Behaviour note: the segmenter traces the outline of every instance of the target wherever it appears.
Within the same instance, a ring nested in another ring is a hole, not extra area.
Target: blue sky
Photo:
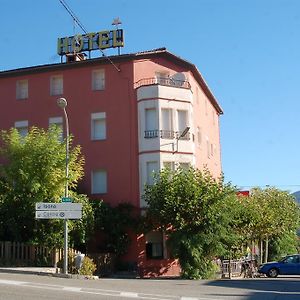
[[[269,185],[293,191],[300,190],[300,115],[300,0],[153,0],[149,1],[131,0],[65,0],[69,5],[89,32],[111,29],[114,17],[120,17],[125,34],[125,46],[121,53],[130,53],[162,47],[195,64],[200,71],[224,110],[224,114],[221,118],[221,132],[222,162],[225,179],[240,187],[264,186]],[[73,21],[58,0],[0,0],[2,14],[0,21],[1,44],[0,51],[0,70],[4,70],[36,65],[60,62],[56,53],[56,41],[58,37],[74,35]],[[116,54],[115,50],[108,50],[107,54]],[[82,33],[77,26],[74,33]]]

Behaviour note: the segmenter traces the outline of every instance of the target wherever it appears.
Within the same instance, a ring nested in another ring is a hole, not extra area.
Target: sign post
[[[65,202],[59,203],[46,203],[40,202],[36,204],[36,208],[35,215],[36,219],[64,219],[64,273],[67,274],[68,245],[68,225],[67,223],[68,219],[82,219],[82,204],[80,203]],[[64,197],[70,199],[72,198]]]
[[[72,219],[81,219],[82,217],[82,204],[80,203],[75,203],[65,202],[63,203],[36,203],[36,214],[35,212],[36,219],[65,219],[63,220]]]

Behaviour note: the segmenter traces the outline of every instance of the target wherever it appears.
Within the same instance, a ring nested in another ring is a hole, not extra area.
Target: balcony
[[[142,86],[157,85],[167,86],[172,87],[187,89],[190,89],[191,87],[189,81],[177,80],[170,77],[153,77],[151,78],[146,78],[142,79],[137,82],[136,81],[135,87],[138,88]]]
[[[190,140],[190,132],[188,132],[183,136],[181,136],[182,132],[180,131],[159,130],[158,130],[146,130],[144,133],[144,138],[149,139],[158,138],[158,137],[162,139],[179,139],[179,136],[181,140]]]

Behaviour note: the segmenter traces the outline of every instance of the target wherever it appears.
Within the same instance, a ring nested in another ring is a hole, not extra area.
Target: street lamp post
[[[58,99],[57,100],[57,105],[61,108],[63,109],[65,120],[66,141],[66,150],[65,171],[66,180],[65,185],[65,189],[64,196],[68,198],[68,178],[69,172],[68,168],[69,158],[69,127],[68,116],[66,111],[67,101],[65,98],[60,98]],[[68,274],[68,220],[64,218],[64,266],[63,268],[64,274]]]

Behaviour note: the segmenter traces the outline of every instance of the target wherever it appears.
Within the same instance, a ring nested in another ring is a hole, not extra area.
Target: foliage
[[[96,270],[96,265],[90,257],[85,256],[83,260],[82,266],[81,267],[78,272],[81,276],[82,275],[92,276]]]
[[[255,237],[258,239],[266,241],[265,256],[265,262],[267,261],[269,252],[268,246],[269,240],[273,246],[270,250],[272,249],[276,252],[270,253],[272,258],[279,255],[288,248],[284,245],[286,239],[290,239],[296,234],[296,230],[299,228],[300,210],[293,197],[287,192],[271,187],[264,189],[256,188],[252,190],[250,199],[255,207],[257,213],[257,217],[254,223]],[[274,247],[274,241],[280,242],[282,247]]]
[[[297,235],[295,232],[291,231],[279,236],[272,239],[271,238],[269,249],[269,260],[272,261],[276,261],[285,256],[285,255],[298,253],[299,244],[299,240]]]
[[[60,198],[64,193],[64,189],[66,181],[65,174],[65,142],[60,142],[61,132],[59,128],[53,127],[47,131],[34,127],[32,127],[26,137],[21,137],[16,129],[12,129],[8,131],[2,131],[1,136],[2,141],[0,151],[1,162],[5,162],[0,167],[0,239],[5,240],[28,242],[50,246],[62,246],[63,240],[62,227],[62,220],[35,220],[35,202],[60,202]],[[79,221],[70,222],[70,228],[76,242],[83,242],[86,228],[90,229],[90,221],[92,209],[88,202],[86,197],[72,192],[71,195],[76,201],[84,204],[83,219]],[[81,155],[80,147],[77,146],[70,149],[69,160],[69,173],[68,184],[70,189],[75,189],[78,182],[83,176],[83,166],[84,160]],[[68,142],[72,143],[72,136]]]
[[[251,191],[251,199],[256,207],[259,217],[257,221],[256,226],[257,237],[262,238],[267,237],[276,237],[288,231],[296,231],[299,225],[299,208],[295,202],[293,196],[287,192],[279,190],[275,188],[271,188],[263,189],[256,188]]]
[[[105,249],[100,250],[114,253],[118,256],[125,254],[131,241],[128,234],[130,230],[135,230],[138,226],[139,221],[139,217],[134,208],[131,204],[126,203],[122,203],[115,207],[111,207],[110,205],[106,203],[101,200],[96,200],[92,203],[94,212],[95,224],[94,230],[99,233],[100,231],[105,236],[105,240],[103,244],[105,245]]]
[[[210,272],[213,268],[212,259],[218,254],[224,252],[224,246],[222,242],[228,232],[230,216],[228,214],[231,210],[227,209],[227,216],[221,209],[226,199],[234,194],[234,188],[229,184],[224,184],[223,178],[214,179],[207,170],[201,171],[192,168],[185,170],[179,168],[173,172],[167,169],[162,170],[155,180],[154,185],[146,187],[144,196],[146,201],[149,206],[148,211],[149,216],[154,220],[154,224],[161,227],[169,236],[168,242],[172,250],[174,256],[178,257],[183,271],[182,275],[186,278],[207,278]]]
[[[74,252],[69,251],[68,256],[68,273],[71,274],[78,274],[83,275],[92,276],[96,270],[96,265],[90,257],[84,256],[82,263],[82,264],[79,270],[76,267],[75,259],[76,255]],[[63,269],[64,260],[62,259],[57,263],[57,267]]]

